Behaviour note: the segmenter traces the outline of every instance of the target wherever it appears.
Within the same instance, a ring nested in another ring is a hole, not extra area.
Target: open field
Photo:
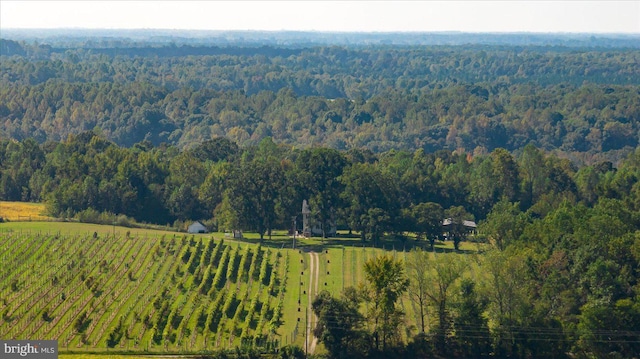
[[[17,202],[0,201],[0,217],[6,220],[15,221],[34,221],[51,219],[45,213],[45,206],[41,203]]]
[[[125,236],[127,232],[133,237],[155,237],[165,235],[179,235],[179,232],[139,228],[129,228],[116,226],[95,224],[74,222],[64,222],[60,221],[42,222],[33,221],[31,222],[12,222],[0,223],[0,232],[34,233],[43,234],[78,235],[91,235],[95,232],[101,235],[108,235]]]
[[[294,344],[305,347],[305,324],[312,328],[315,324],[309,305],[318,292],[326,289],[336,295],[349,286],[356,286],[365,280],[362,268],[367,259],[386,253],[402,260],[407,252],[391,244],[381,248],[364,247],[349,239],[322,241],[318,239],[301,239],[293,250],[290,239],[282,234],[260,244],[257,239],[232,240],[219,233],[200,235],[76,223],[50,222],[12,222],[0,224],[0,338],[42,338],[59,340],[60,351],[89,352],[194,353],[246,345],[268,346]],[[418,323],[409,299],[404,297],[402,304],[410,328]],[[437,247],[442,255],[454,255],[448,243]],[[474,251],[474,244],[464,243],[462,250]]]

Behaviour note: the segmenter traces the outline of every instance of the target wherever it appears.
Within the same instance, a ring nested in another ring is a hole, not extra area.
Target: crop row
[[[62,350],[97,350],[113,348],[151,352],[195,352],[221,347],[233,347],[241,344],[260,345],[277,338],[277,330],[282,324],[283,299],[288,267],[288,254],[286,250],[265,249],[255,245],[231,243],[204,237],[170,236],[158,238],[139,238],[108,236],[72,236],[2,233],[0,237],[1,263],[0,276],[0,338],[37,338],[58,339]]]

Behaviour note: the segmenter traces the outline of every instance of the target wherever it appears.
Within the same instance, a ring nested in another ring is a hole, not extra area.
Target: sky
[[[640,33],[640,0],[615,1],[515,0],[403,1],[369,0],[349,1],[345,0],[303,1],[137,1],[99,1],[95,0],[57,1],[0,0],[0,29],[19,28],[37,28],[180,29],[215,30],[266,30],[385,32],[451,31],[474,32],[526,32],[603,33]]]

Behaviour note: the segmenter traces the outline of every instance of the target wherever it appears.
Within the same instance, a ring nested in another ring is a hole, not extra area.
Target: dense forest
[[[187,45],[56,48],[48,45],[2,40],[3,54],[0,69],[0,137],[16,139],[35,138],[39,143],[65,140],[69,134],[96,130],[119,145],[128,146],[146,140],[156,145],[164,143],[186,149],[213,137],[227,137],[241,146],[256,145],[264,138],[271,137],[275,142],[304,147],[318,145],[343,150],[367,148],[377,153],[392,149],[431,152],[443,149],[485,154],[499,147],[518,153],[529,143],[578,163],[590,164],[605,160],[617,163],[638,145],[640,106],[640,50],[618,48],[588,48],[487,45],[449,46],[371,46],[279,47],[197,46]]]
[[[99,134],[90,131],[71,136],[65,141],[39,144],[31,138],[23,141],[3,140],[0,144],[0,200],[45,202],[53,216],[72,217],[88,210],[125,215],[137,221],[171,225],[174,221],[209,220],[221,230],[238,228],[266,233],[273,229],[289,228],[291,216],[299,214],[303,199],[308,199],[315,214],[326,224],[335,217],[343,228],[350,228],[362,233],[363,239],[380,239],[384,233],[400,233],[429,227],[429,223],[413,223],[428,217],[437,222],[454,214],[471,220],[484,221],[498,203],[518,203],[517,210],[530,213],[539,219],[562,202],[581,203],[591,208],[602,198],[619,200],[632,210],[640,209],[638,159],[639,152],[635,151],[617,167],[606,161],[587,166],[578,167],[568,160],[547,154],[532,145],[527,145],[517,157],[500,147],[485,155],[440,151],[428,153],[421,149],[412,152],[391,150],[377,155],[367,149],[343,151],[322,147],[302,149],[277,143],[266,137],[256,146],[241,147],[224,137],[208,140],[190,149],[181,150],[174,146],[155,146],[147,140],[130,147],[121,147]]]

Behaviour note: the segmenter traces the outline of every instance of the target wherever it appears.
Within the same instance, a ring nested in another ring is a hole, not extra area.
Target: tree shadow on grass
[[[297,239],[295,248],[304,252],[321,252],[328,249],[345,248],[354,248],[377,249],[388,251],[409,251],[415,248],[420,248],[427,251],[432,251],[428,241],[416,240],[412,238],[401,239],[389,237],[375,242],[369,241],[362,241],[358,235],[342,235],[341,236],[322,239],[318,237]],[[289,249],[293,248],[293,237],[281,237],[277,238],[267,239],[262,240],[256,239],[233,239],[239,242],[254,244],[260,244],[264,247],[279,249],[285,248]],[[452,247],[448,246],[446,242],[436,242],[433,252],[440,253],[474,254],[480,252],[475,249],[464,249],[456,250]]]

